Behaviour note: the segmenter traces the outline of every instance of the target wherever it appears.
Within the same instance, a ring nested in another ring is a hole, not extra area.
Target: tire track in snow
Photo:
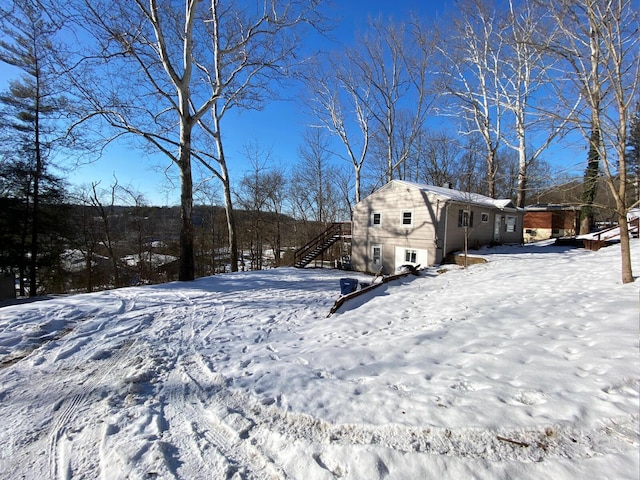
[[[200,370],[187,370],[196,377],[203,374],[209,379],[199,381],[204,384],[215,384],[218,390],[211,396],[206,409],[215,412],[214,419],[215,425],[222,424],[243,437],[252,438],[255,448],[260,448],[261,454],[269,458],[277,458],[278,452],[268,452],[258,444],[259,438],[274,433],[292,442],[323,445],[368,446],[387,448],[403,453],[418,453],[501,462],[513,462],[534,463],[559,458],[571,460],[589,458],[618,452],[621,445],[630,450],[638,448],[638,415],[629,415],[601,420],[584,426],[581,422],[517,427],[493,428],[464,428],[450,429],[445,427],[389,425],[348,425],[334,424],[310,415],[290,412],[280,407],[275,399],[260,399],[252,394],[229,389],[223,376],[208,367],[206,358],[196,352],[194,359]],[[221,318],[215,326],[221,325]],[[233,446],[228,443],[222,447]]]
[[[59,401],[53,406],[54,412],[47,451],[49,463],[49,479],[72,479],[72,474],[69,458],[71,451],[70,439],[66,438],[70,425],[79,413],[81,409],[89,404],[91,395],[101,386],[104,380],[114,368],[120,359],[124,357],[133,344],[134,340],[127,340],[118,347],[115,354],[105,359],[91,375],[83,376],[86,380],[77,393]]]
[[[187,471],[185,477],[232,479],[237,477],[257,480],[287,478],[283,470],[278,466],[251,442],[247,434],[251,424],[237,430],[228,425],[222,418],[230,415],[223,404],[215,402],[220,387],[203,368],[203,362],[197,351],[197,344],[206,341],[208,335],[224,320],[224,307],[220,318],[211,318],[209,309],[206,321],[199,313],[198,304],[189,298],[183,297],[186,306],[172,312],[173,325],[180,325],[179,332],[171,332],[179,336],[180,345],[177,350],[174,367],[166,378],[164,386],[160,391],[163,415],[171,436],[179,431],[186,435],[188,440],[175,436],[181,445],[174,445],[184,455],[190,455],[195,450],[201,454],[201,466],[196,466],[185,460],[183,467]],[[209,453],[206,462],[202,458],[202,451],[212,448],[217,454],[212,462]],[[207,331],[203,338],[197,337],[196,332]]]
[[[167,390],[166,419],[172,430],[177,429],[191,433],[193,443],[197,445],[200,451],[212,448],[219,454],[219,461],[214,464],[207,462],[207,466],[213,471],[201,478],[233,479],[237,477],[245,479],[276,479],[287,478],[284,471],[251,442],[248,432],[253,424],[248,424],[238,431],[223,420],[230,416],[226,408],[215,401],[216,395],[210,396],[194,376],[196,368],[188,368],[196,364],[185,357],[177,367],[170,382],[173,387]],[[214,404],[210,403],[210,398],[214,398]],[[191,471],[185,478],[192,475]],[[174,386],[179,383],[180,387]]]
[[[174,369],[162,391],[167,424],[181,432],[186,432],[202,459],[203,451],[212,447],[218,455],[216,463],[205,463],[212,471],[214,477],[227,478],[236,474],[244,478],[287,478],[286,472],[277,464],[278,452],[267,450],[275,442],[263,441],[275,434],[291,442],[309,445],[371,446],[390,449],[402,453],[417,453],[492,461],[533,463],[558,458],[573,460],[615,453],[620,444],[626,444],[629,449],[638,448],[637,424],[638,415],[605,420],[590,427],[569,424],[489,429],[485,428],[449,429],[445,427],[417,427],[397,425],[348,425],[334,424],[309,415],[286,411],[273,399],[260,399],[252,394],[229,389],[225,378],[207,366],[207,361],[197,350],[205,347],[204,340],[226,323],[224,300],[206,298],[208,319],[202,318],[197,311],[202,304],[189,297],[180,295],[180,307],[171,308],[172,328],[165,334],[177,336],[180,342]],[[213,302],[221,309],[221,315],[211,315],[210,307]],[[177,448],[189,448],[183,444]]]

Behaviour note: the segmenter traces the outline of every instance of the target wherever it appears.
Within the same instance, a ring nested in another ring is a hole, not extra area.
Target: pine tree
[[[0,94],[1,121],[5,126],[0,137],[3,160],[3,170],[12,174],[13,180],[5,182],[3,195],[19,200],[17,204],[22,210],[23,219],[19,239],[19,257],[16,261],[20,275],[21,287],[27,270],[29,275],[29,296],[37,295],[37,275],[40,239],[42,228],[41,221],[43,196],[60,197],[61,181],[50,174],[48,160],[57,143],[56,114],[60,112],[64,104],[63,97],[55,94],[53,71],[51,67],[52,49],[51,42],[57,26],[43,17],[43,10],[37,1],[27,0],[13,0],[1,13],[2,23],[0,27],[3,38],[0,42],[0,61],[17,68],[21,74],[20,78],[11,82],[7,91]]]
[[[598,181],[600,166],[600,133],[598,128],[593,127],[589,140],[589,145],[587,166],[585,170],[582,198],[580,233],[583,234],[589,233],[593,227],[595,214],[593,205],[598,191]]]

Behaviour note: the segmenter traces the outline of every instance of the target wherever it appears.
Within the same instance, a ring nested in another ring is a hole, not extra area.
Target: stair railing
[[[330,225],[322,232],[294,253],[294,266],[299,267],[303,267],[309,263],[327,248],[332,245],[322,246],[329,240],[343,235],[343,223],[335,222]],[[317,253],[312,258],[306,259],[307,256],[317,250]]]

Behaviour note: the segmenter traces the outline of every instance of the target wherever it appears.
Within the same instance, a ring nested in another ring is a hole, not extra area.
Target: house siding
[[[392,181],[357,204],[353,210],[352,251],[352,265],[355,270],[374,273],[378,271],[381,265],[385,274],[394,273],[402,249],[417,250],[421,259],[426,257],[428,266],[441,263],[447,254],[464,249],[465,228],[458,226],[458,217],[460,209],[473,211],[473,226],[469,232],[469,249],[492,243],[494,239],[494,230],[497,215],[500,224],[499,243],[522,243],[522,214],[515,208],[502,209],[490,204],[482,205],[454,200],[407,182]],[[506,216],[516,216],[515,232],[506,232]],[[373,264],[373,246],[381,247],[381,264]],[[409,226],[402,225],[403,212],[411,212],[413,223]],[[380,225],[371,225],[374,214],[379,214]],[[486,222],[482,222],[483,213],[487,216]],[[493,201],[484,197],[483,203]]]
[[[469,211],[473,213],[473,226],[469,228],[469,242],[468,247],[471,248],[489,243],[493,240],[493,225],[495,214],[490,209],[476,206],[471,206],[454,202],[450,202],[448,209],[448,216],[447,221],[448,229],[447,242],[445,255],[464,248],[465,227],[458,227],[458,220],[459,210]],[[482,213],[486,213],[489,217],[488,221],[484,224],[481,220]]]
[[[425,194],[419,190],[398,184],[391,183],[366,198],[353,208],[352,263],[355,270],[373,272],[377,270],[372,263],[372,250],[374,245],[382,246],[382,271],[388,274],[395,270],[395,257],[396,247],[425,250],[431,264],[436,256],[436,230],[433,226],[438,224],[440,212],[436,211],[438,202],[435,209],[425,208]],[[412,224],[408,226],[402,225],[402,215],[404,211],[412,211]],[[381,213],[380,226],[371,226],[372,213]]]

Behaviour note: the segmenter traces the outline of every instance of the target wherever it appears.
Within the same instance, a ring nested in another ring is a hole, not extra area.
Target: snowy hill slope
[[[283,269],[223,275],[182,283],[115,290],[0,308],[0,478],[58,478],[303,479],[452,478],[509,479],[638,478],[640,360],[638,354],[638,284],[620,285],[618,245],[595,252],[540,245],[482,250],[489,263],[438,275],[435,269],[391,283],[349,302],[327,319],[344,271]],[[640,272],[639,240],[632,240],[635,273]]]

